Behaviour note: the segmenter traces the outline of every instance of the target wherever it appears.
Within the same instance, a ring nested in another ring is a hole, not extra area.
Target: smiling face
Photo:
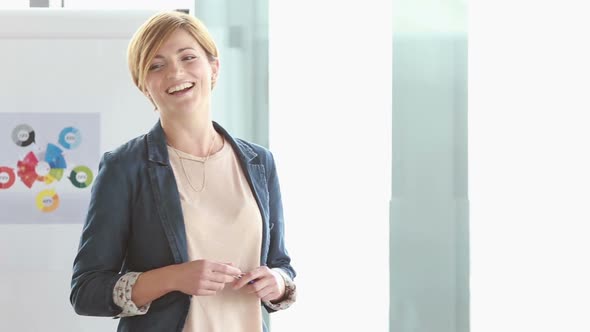
[[[197,41],[184,29],[180,28],[171,33],[158,50],[149,65],[145,81],[145,93],[163,115],[171,115],[181,112],[191,112],[200,110],[209,106],[212,88],[211,83],[216,77],[219,67],[218,60],[209,56]]]

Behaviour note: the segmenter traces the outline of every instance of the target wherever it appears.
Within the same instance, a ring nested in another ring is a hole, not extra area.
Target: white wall
[[[586,3],[577,1],[502,1],[470,1],[469,22],[469,155],[471,211],[472,275],[472,331],[479,332],[561,331],[574,332],[590,331],[588,300],[590,296],[589,234],[590,204],[589,109],[590,45],[587,41],[590,28]]]
[[[270,56],[270,146],[275,155],[284,199],[287,243],[298,276],[299,298],[292,308],[271,315],[271,325],[274,331],[388,331],[389,270],[388,261],[388,206],[390,197],[391,117],[391,6],[383,1],[306,1],[292,2],[270,2],[269,48]]]
[[[110,150],[131,138],[146,132],[158,120],[153,109],[131,82],[126,63],[126,47],[132,33],[152,12],[77,12],[58,10],[30,10],[0,12],[0,61],[3,65],[0,87],[1,112],[100,112],[102,133],[100,139],[101,151]],[[43,225],[41,219],[37,225],[0,225],[0,310],[1,314],[0,331],[47,332],[78,331],[115,331],[117,321],[107,318],[92,318],[76,316],[69,302],[70,284],[73,260],[76,253],[83,220],[71,225]],[[0,213],[10,215],[10,208],[0,201]]]
[[[195,7],[195,0],[156,0],[144,1],[122,0],[65,0],[64,4],[65,8],[80,9],[110,9],[114,10],[116,9],[120,10],[125,9],[145,10],[149,9],[152,10],[175,9],[190,9],[191,13]],[[54,0],[55,2],[59,2],[58,7],[61,7],[61,0]]]

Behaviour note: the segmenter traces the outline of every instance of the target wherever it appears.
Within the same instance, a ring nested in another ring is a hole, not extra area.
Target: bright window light
[[[299,298],[296,304],[288,310],[271,315],[271,329],[284,332],[309,330],[320,331],[388,331],[389,271],[389,205],[391,181],[391,108],[392,10],[389,1],[329,2],[306,0],[286,3],[281,1],[269,3],[270,147],[275,156],[281,183],[285,208],[287,243],[298,277]]]
[[[471,332],[519,332],[526,331],[549,332],[560,331],[575,332],[590,331],[588,300],[590,296],[590,269],[588,254],[590,250],[590,157],[588,146],[590,141],[589,116],[590,45],[587,41],[590,29],[585,2],[576,1],[480,1],[470,1],[469,20],[469,174],[471,212]]]

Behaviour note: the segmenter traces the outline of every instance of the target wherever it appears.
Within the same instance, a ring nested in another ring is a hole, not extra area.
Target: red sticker
[[[9,188],[15,183],[16,177],[13,169],[8,167],[2,166],[0,166],[0,189],[7,189]]]

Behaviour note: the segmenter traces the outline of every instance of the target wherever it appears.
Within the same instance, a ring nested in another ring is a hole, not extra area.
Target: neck
[[[209,153],[213,154],[219,150],[223,144],[222,138],[215,130],[210,116],[210,112],[206,112],[200,116],[195,116],[194,112],[188,117],[179,118],[181,117],[172,118],[161,113],[160,121],[166,137],[168,144],[174,148],[181,151],[195,156],[206,157]],[[213,142],[215,146],[211,146]],[[215,136],[217,136],[214,143]]]

